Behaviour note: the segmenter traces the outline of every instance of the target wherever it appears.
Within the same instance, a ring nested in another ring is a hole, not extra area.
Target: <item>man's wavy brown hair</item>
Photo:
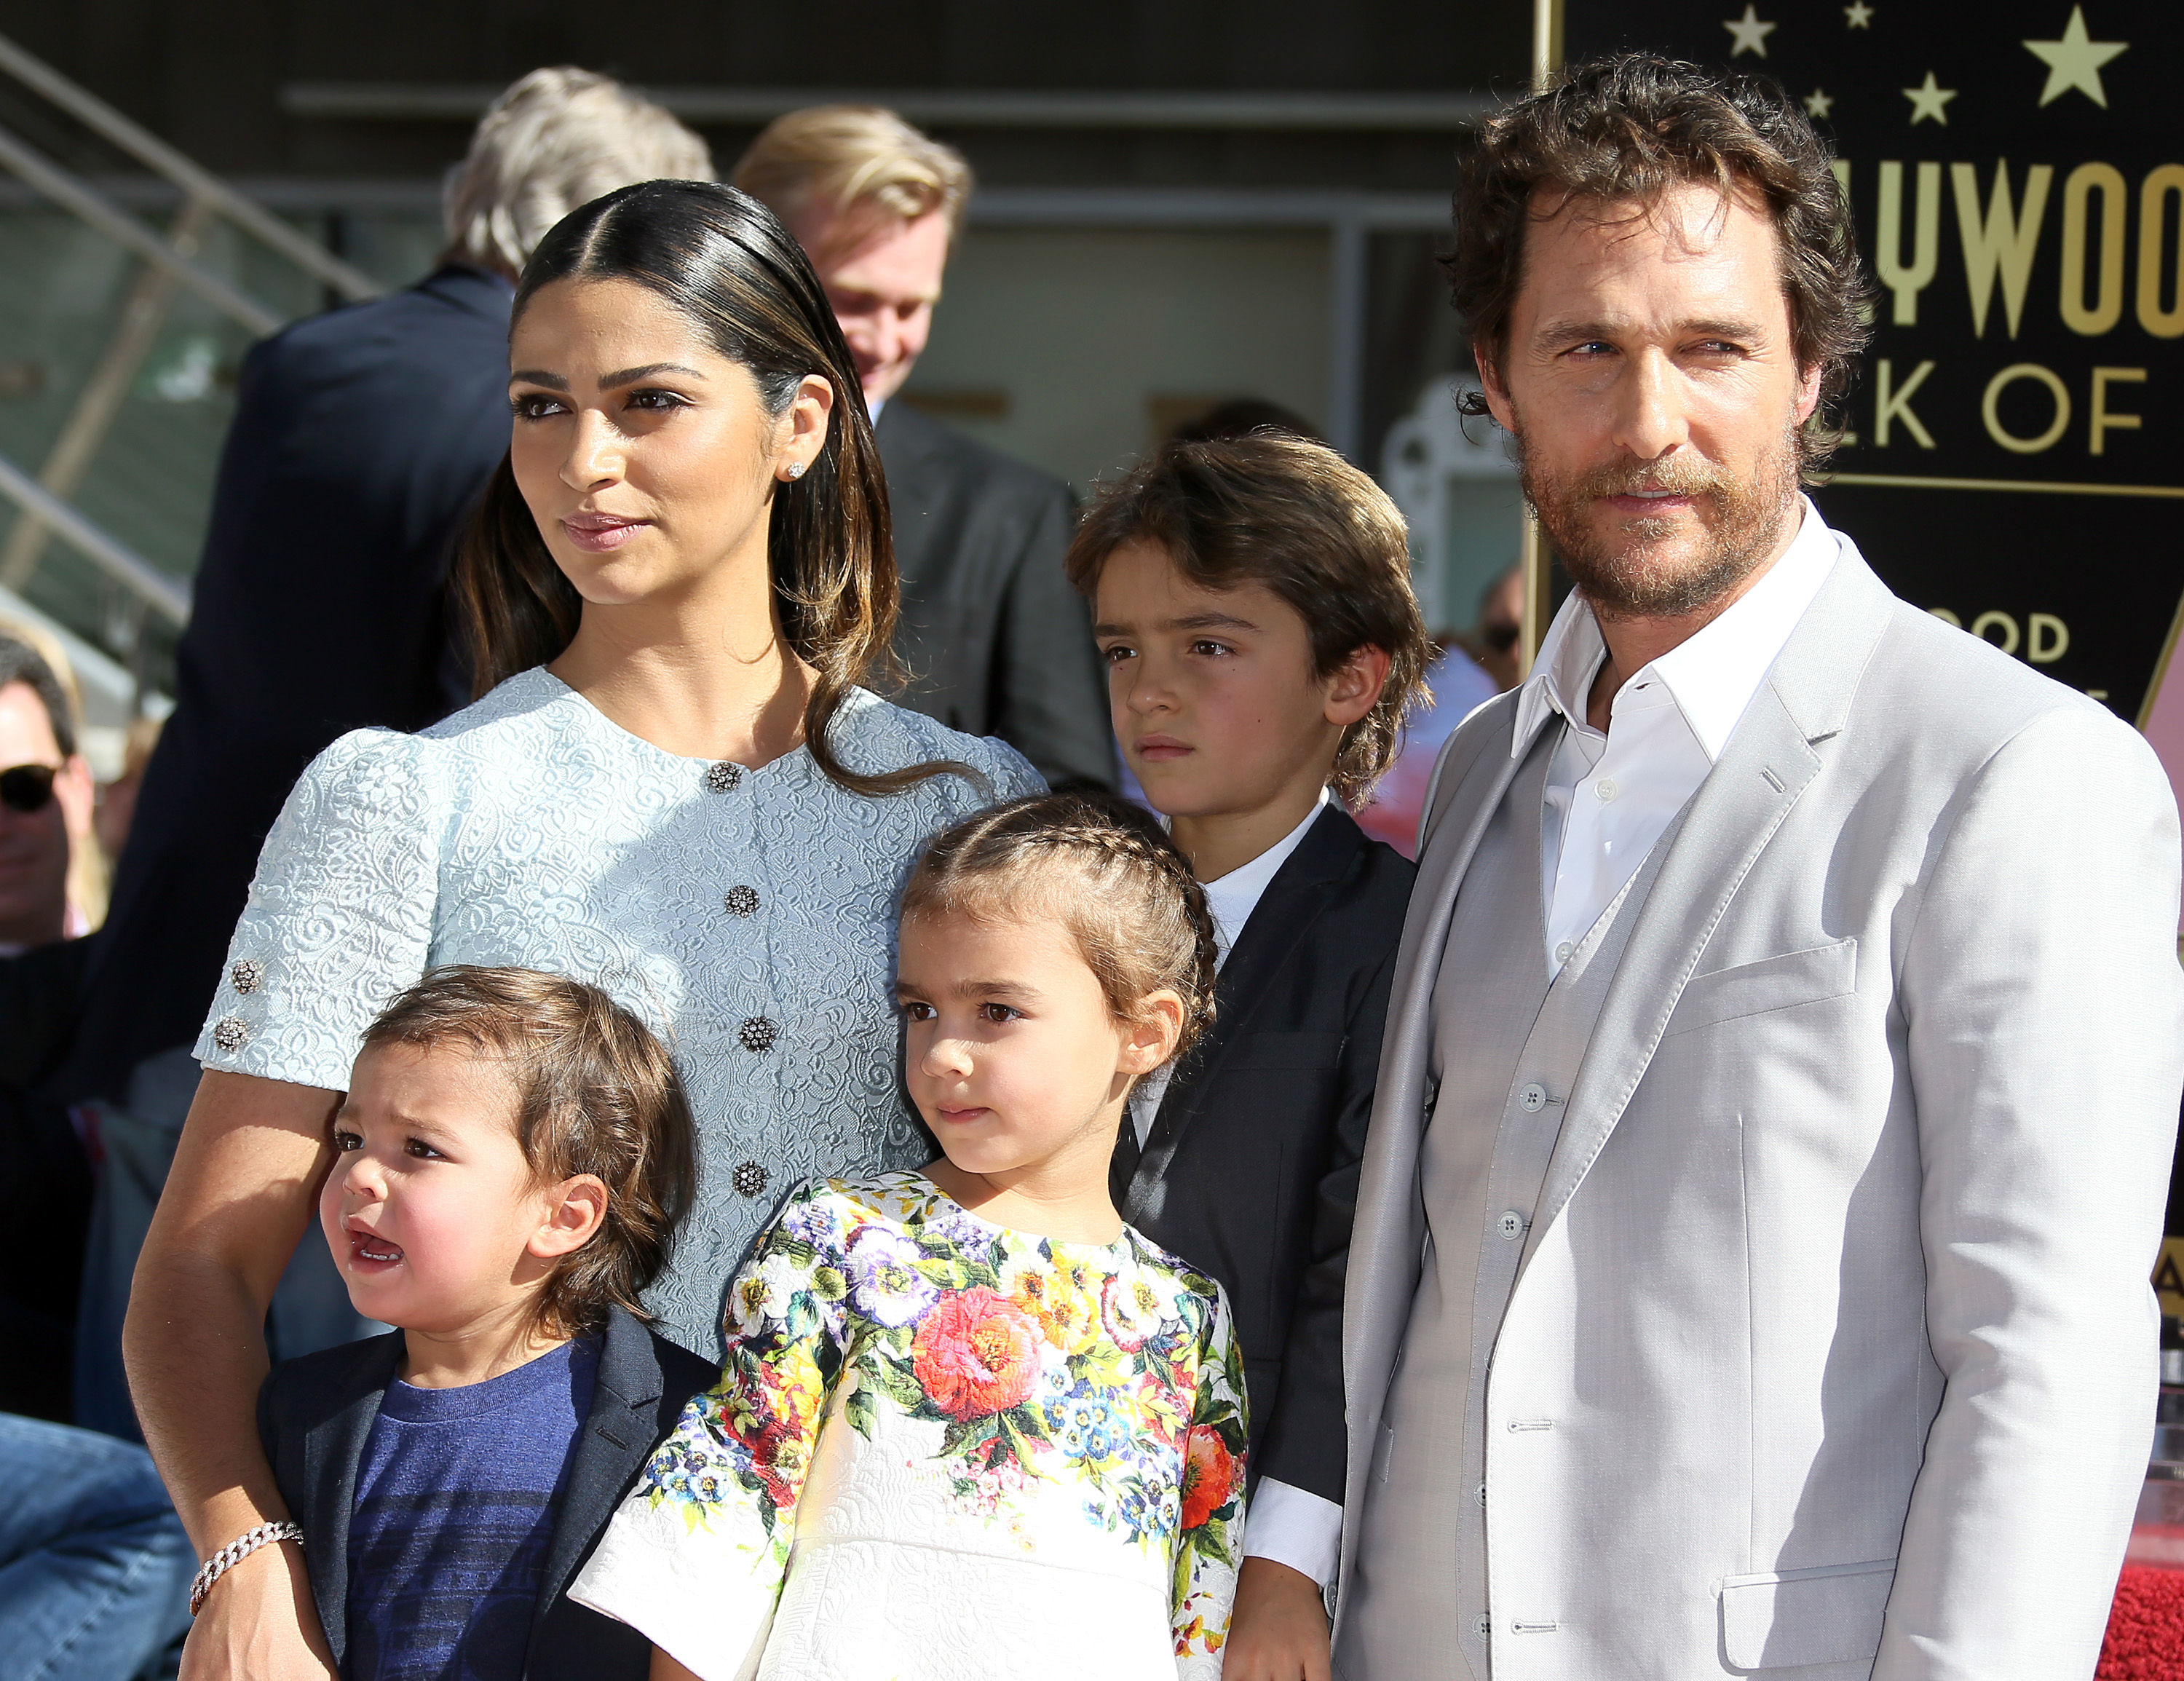
[[[694,1126],[684,1088],[666,1048],[642,1021],[599,988],[571,979],[522,968],[447,966],[434,970],[388,1005],[364,1034],[363,1047],[460,1045],[503,1066],[515,1092],[517,1138],[536,1183],[550,1185],[582,1173],[597,1176],[608,1189],[604,1219],[589,1240],[564,1259],[545,1281],[534,1311],[536,1323],[555,1334],[572,1335],[599,1328],[612,1304],[649,1321],[639,1295],[660,1273],[695,1190]]]
[[[1524,240],[1529,223],[1552,218],[1574,200],[1604,209],[1632,205],[1641,215],[1673,186],[1693,181],[1757,197],[1777,231],[1783,287],[1799,367],[1821,370],[1820,404],[1801,436],[1802,464],[1808,477],[1822,468],[1843,435],[1839,408],[1869,332],[1865,322],[1872,289],[1858,255],[1848,203],[1836,179],[1829,151],[1797,105],[1772,81],[1727,75],[1652,54],[1632,51],[1573,67],[1554,86],[1518,102],[1486,121],[1467,148],[1454,200],[1454,248],[1445,265],[1477,357],[1499,369],[1507,353],[1509,320],[1524,279]],[[1474,393],[1470,413],[1485,412]]]

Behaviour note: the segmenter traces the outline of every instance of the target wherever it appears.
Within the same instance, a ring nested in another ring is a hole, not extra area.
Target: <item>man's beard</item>
[[[1759,460],[1750,479],[1741,479],[1717,463],[1680,456],[1657,464],[1629,463],[1596,469],[1571,478],[1557,479],[1516,442],[1522,488],[1572,579],[1599,616],[1681,618],[1698,612],[1731,593],[1773,554],[1794,505],[1801,465],[1797,435],[1793,430]],[[1602,533],[1587,519],[1598,498],[1642,491],[1665,491],[1702,498],[1712,506],[1713,520],[1701,529],[1699,553],[1680,561],[1656,556],[1655,548],[1674,533],[1680,521],[1641,517],[1624,521],[1619,532]]]

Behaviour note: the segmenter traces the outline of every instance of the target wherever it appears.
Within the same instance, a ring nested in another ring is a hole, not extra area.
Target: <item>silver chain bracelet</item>
[[[192,1618],[198,1615],[207,1595],[220,1577],[249,1555],[265,1546],[283,1540],[293,1541],[301,1549],[305,1542],[304,1530],[292,1521],[261,1523],[219,1550],[206,1560],[192,1581],[188,1606]]]

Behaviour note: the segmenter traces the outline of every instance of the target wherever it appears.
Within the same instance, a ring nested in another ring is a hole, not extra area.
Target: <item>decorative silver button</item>
[[[724,907],[729,914],[739,918],[746,918],[755,915],[760,907],[760,897],[755,889],[747,885],[739,885],[729,890],[724,897]]]
[[[239,994],[247,995],[255,993],[263,982],[265,971],[264,964],[257,960],[245,959],[236,962],[231,969],[230,978],[233,989]]]
[[[1495,1228],[1504,1240],[1513,1241],[1523,1237],[1529,1223],[1521,1213],[1513,1210],[1506,1210],[1497,1217]]]
[[[709,791],[718,793],[733,791],[739,786],[743,774],[742,767],[733,762],[724,761],[710,764],[705,773],[705,783]]]
[[[744,1049],[755,1054],[763,1053],[772,1049],[778,1039],[778,1030],[775,1023],[764,1017],[746,1018],[739,1026],[738,1036]]]
[[[212,1032],[213,1042],[220,1051],[232,1052],[241,1048],[248,1037],[248,1028],[239,1017],[230,1016],[222,1018],[215,1023]]]
[[[747,1161],[739,1164],[732,1172],[732,1185],[736,1193],[747,1199],[755,1198],[764,1192],[770,1177],[767,1169],[757,1162]]]
[[[1548,1094],[1543,1086],[1535,1083],[1525,1084],[1518,1094],[1520,1107],[1528,1113],[1536,1113],[1545,1106],[1548,1099]]]

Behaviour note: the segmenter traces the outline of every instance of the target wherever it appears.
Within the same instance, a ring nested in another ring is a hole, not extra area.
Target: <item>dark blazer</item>
[[[68,1043],[87,942],[77,938],[44,945],[0,961],[0,1411],[69,1423],[72,1419],[72,1368],[78,1294],[92,1212],[93,1168],[64,1105],[34,1094]]]
[[[1367,838],[1345,811],[1330,804],[1276,874],[1237,938],[1220,974],[1212,1033],[1173,1077],[1142,1151],[1126,1118],[1111,1172],[1111,1188],[1124,1218],[1150,1238],[1217,1279],[1228,1294],[1246,1372],[1251,1419],[1249,1470],[1340,1503],[1346,1462],[1340,1319],[1350,1231],[1397,947],[1416,869],[1391,848]]]
[[[253,347],[244,361],[195,586],[194,612],[177,653],[177,704],[148,769],[99,947],[81,1028],[59,1094],[123,1098],[132,1067],[148,1056],[196,1041],[265,834],[302,768],[342,732],[372,724],[415,732],[467,702],[467,680],[453,650],[443,587],[454,536],[509,443],[506,344],[511,288],[486,272],[448,265],[411,289],[304,320]]]
[[[1022,752],[1050,785],[1091,783],[1112,788],[1118,782],[1105,678],[1084,603],[1067,582],[1062,562],[1076,520],[1068,487],[925,416],[899,397],[885,404],[875,430],[887,481],[902,599],[895,647],[913,676],[901,703],[969,734],[999,737]]]
[[[616,1307],[607,1323],[591,1409],[561,1493],[561,1505],[535,1609],[525,1671],[526,1681],[643,1681],[649,1673],[651,1643],[636,1629],[568,1600],[564,1595],[655,1447],[673,1428],[686,1402],[716,1382],[718,1369],[653,1333],[632,1316]],[[398,1331],[289,1361],[273,1372],[261,1389],[258,1410],[260,1437],[292,1517],[305,1531],[304,1553],[317,1609],[337,1667],[345,1661],[348,1530],[358,1469],[384,1392],[398,1374],[404,1342]]]

